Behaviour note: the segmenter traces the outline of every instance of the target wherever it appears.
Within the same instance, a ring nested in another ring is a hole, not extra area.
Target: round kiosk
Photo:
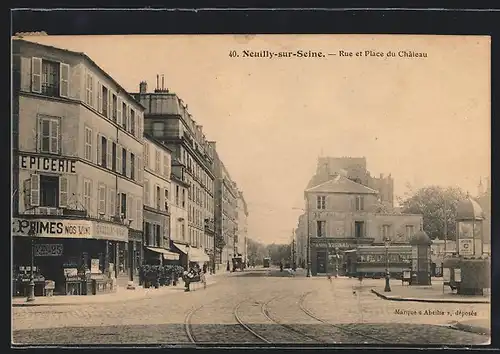
[[[431,285],[431,276],[430,267],[431,261],[430,256],[431,252],[431,241],[427,234],[422,230],[420,230],[411,238],[410,243],[412,250],[412,274],[410,282],[410,285]]]
[[[453,256],[444,260],[443,265],[443,276],[445,284],[457,290],[457,294],[464,295],[483,295],[485,289],[489,289],[491,285],[491,260],[489,255],[485,254],[483,249],[484,245],[483,234],[483,211],[477,202],[471,198],[467,198],[459,203],[457,207],[456,225],[457,229],[457,249]]]

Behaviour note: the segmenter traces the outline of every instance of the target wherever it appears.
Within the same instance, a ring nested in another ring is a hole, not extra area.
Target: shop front
[[[315,237],[310,237],[311,259],[311,272],[313,276],[326,273],[333,274],[342,275],[346,274],[348,270],[347,257],[345,256],[345,252],[354,248],[359,244],[369,244],[373,242],[373,239],[369,238],[361,238],[357,239],[353,238],[337,238]]]
[[[109,222],[85,219],[53,218],[16,218],[12,220],[14,277],[15,281],[14,295],[25,296],[22,284],[30,277],[31,266],[33,262],[36,278],[55,282],[54,294],[88,294],[101,292],[112,291],[111,283],[121,269],[120,260],[120,249],[128,243],[128,230],[125,226]]]

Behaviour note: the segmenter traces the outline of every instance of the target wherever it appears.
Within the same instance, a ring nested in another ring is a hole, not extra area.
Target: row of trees
[[[262,265],[264,257],[270,257],[272,261],[286,260],[291,258],[291,244],[275,244],[265,245],[257,241],[250,239],[247,240],[248,259],[251,264]]]

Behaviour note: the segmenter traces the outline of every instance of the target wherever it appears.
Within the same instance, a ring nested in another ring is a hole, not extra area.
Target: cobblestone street
[[[264,270],[250,270],[235,276],[221,276],[213,286],[187,293],[180,291],[169,292],[164,295],[143,299],[79,306],[74,305],[19,307],[13,308],[13,339],[15,344],[143,344],[208,342],[225,343],[287,343],[414,344],[437,344],[460,345],[483,344],[489,341],[489,337],[448,328],[449,324],[455,321],[489,318],[490,304],[467,304],[398,302],[383,300],[369,291],[384,280],[364,280],[361,287],[357,280],[344,278],[333,279],[331,283],[326,278],[284,277],[271,277]]]

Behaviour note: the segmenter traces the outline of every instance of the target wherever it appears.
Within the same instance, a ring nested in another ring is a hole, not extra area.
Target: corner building
[[[141,261],[142,237],[142,195],[143,107],[91,59],[84,54],[21,40],[13,40],[13,103],[14,185],[13,202],[14,216],[12,224],[15,270],[30,263],[30,240],[34,243],[35,264],[45,278],[56,281],[56,293],[68,292],[65,275],[84,266],[94,274],[127,279],[131,272],[136,272]]]
[[[210,169],[213,162],[213,153],[206,139],[201,126],[197,124],[180,98],[163,87],[159,88],[159,80],[157,80],[157,86],[154,92],[147,92],[147,82],[141,82],[139,93],[132,94],[145,108],[145,131],[154,138],[167,146],[172,152],[172,164],[181,165],[185,172],[181,174],[184,180],[180,182],[188,184],[188,189],[180,188],[179,192],[185,194],[178,197],[183,201],[187,192],[188,227],[186,242],[171,241],[171,250],[180,254],[191,262],[202,264],[210,261],[210,252],[213,248],[213,240],[214,232],[213,228],[214,210],[213,200],[214,194],[214,176]]]

